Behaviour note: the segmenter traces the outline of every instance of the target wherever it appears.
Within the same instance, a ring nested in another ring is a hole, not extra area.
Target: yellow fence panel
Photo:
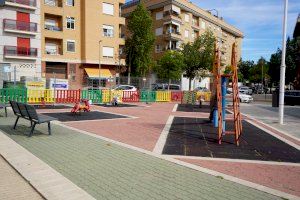
[[[207,102],[210,101],[211,97],[211,92],[197,92],[196,99],[199,100],[200,98]]]
[[[116,91],[110,90],[102,90],[102,103],[111,103],[114,97],[118,97],[118,102],[122,102],[123,91],[121,90],[114,90]]]
[[[35,104],[39,104],[43,102],[48,103],[53,103],[55,102],[55,98],[54,91],[50,89],[28,89],[27,92],[27,102],[30,103]]]
[[[171,100],[171,92],[169,91],[157,91],[156,94],[156,101],[159,102],[170,102]]]

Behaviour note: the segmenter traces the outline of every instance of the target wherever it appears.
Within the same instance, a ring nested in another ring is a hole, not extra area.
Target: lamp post
[[[101,44],[102,40],[99,40],[99,89],[101,85]]]
[[[279,100],[279,123],[282,124],[283,124],[284,111],[284,101],[285,83],[285,77],[286,65],[285,61],[286,53],[286,38],[287,20],[288,1],[289,0],[285,0],[284,7],[283,27],[283,31],[282,46],[282,56],[281,60],[280,77],[280,81]]]

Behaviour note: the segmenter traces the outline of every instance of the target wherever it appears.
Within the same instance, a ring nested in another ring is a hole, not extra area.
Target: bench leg
[[[30,133],[28,136],[29,137],[31,137],[33,133],[36,123],[33,123]]]
[[[18,115],[14,125],[13,129],[16,129],[16,126],[18,122],[19,118],[19,117]]]
[[[7,113],[7,107],[5,107],[5,116],[7,117],[8,116]]]
[[[49,121],[48,123],[48,132],[50,136],[51,134],[51,125]]]

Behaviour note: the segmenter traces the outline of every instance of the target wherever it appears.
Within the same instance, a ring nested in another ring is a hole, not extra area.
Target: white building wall
[[[205,88],[210,89],[210,79],[209,77],[205,77],[203,78],[196,78],[191,81],[191,90],[193,90],[197,87],[207,87]],[[189,90],[189,79],[185,77],[182,76],[182,81],[181,86],[182,90]]]
[[[37,9],[33,10],[21,8],[12,7],[5,5],[2,7],[0,7],[0,74],[0,88],[2,88],[3,79],[14,79],[14,71],[16,71],[16,80],[19,81],[22,76],[27,77],[31,79],[35,77],[41,78],[41,38],[40,15],[40,0],[36,0],[37,5]],[[29,13],[30,15],[30,22],[37,23],[37,35],[30,35],[19,33],[10,33],[3,30],[3,19],[9,19],[16,20],[17,15],[17,11]],[[17,37],[30,38],[30,42],[31,48],[37,48],[38,54],[35,60],[15,59],[10,59],[4,58],[4,45],[11,46],[17,46]],[[10,72],[7,71],[9,67]],[[3,69],[5,65],[5,70]]]

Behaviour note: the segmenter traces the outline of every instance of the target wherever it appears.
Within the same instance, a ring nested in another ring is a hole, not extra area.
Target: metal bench
[[[51,121],[53,121],[57,119],[55,118],[40,114],[37,113],[35,108],[34,107],[34,106],[22,103],[19,103],[14,101],[10,101],[10,103],[14,113],[17,117],[17,118],[14,125],[14,129],[16,129],[16,126],[20,117],[21,118],[31,121],[31,130],[28,136],[32,136],[36,124],[48,123],[48,132],[50,136],[51,134]]]

